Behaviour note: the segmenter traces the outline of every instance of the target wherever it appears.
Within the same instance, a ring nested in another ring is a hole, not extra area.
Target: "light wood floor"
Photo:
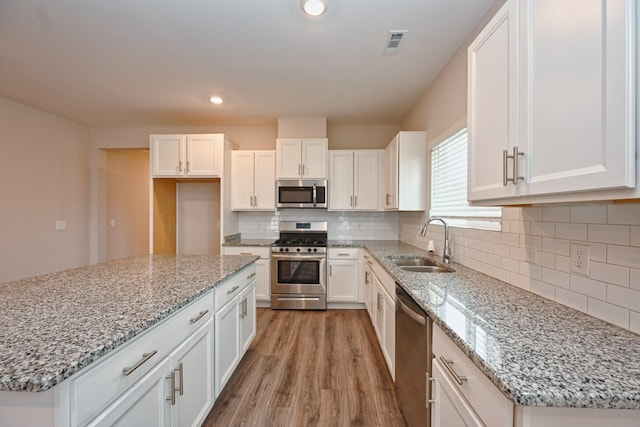
[[[289,311],[258,309],[257,336],[205,421],[204,427],[225,426],[406,426],[398,407],[391,378],[376,340],[375,333],[365,310]]]

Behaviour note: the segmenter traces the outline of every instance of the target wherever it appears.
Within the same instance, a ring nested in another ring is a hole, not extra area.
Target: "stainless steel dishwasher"
[[[408,427],[421,426],[429,426],[430,418],[427,406],[428,378],[431,371],[431,339],[432,327],[431,320],[406,291],[396,284],[396,308],[395,319],[396,323],[395,346],[395,385],[398,402]]]

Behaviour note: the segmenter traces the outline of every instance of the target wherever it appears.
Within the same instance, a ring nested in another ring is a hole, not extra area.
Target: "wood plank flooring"
[[[406,426],[396,401],[393,383],[378,345],[375,333],[365,310],[291,311],[258,309],[257,336],[204,422],[203,427],[224,426]]]

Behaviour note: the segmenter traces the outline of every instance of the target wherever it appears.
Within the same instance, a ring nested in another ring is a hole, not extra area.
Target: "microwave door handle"
[[[317,190],[315,182],[313,185],[313,205],[314,209],[316,207],[317,197]]]

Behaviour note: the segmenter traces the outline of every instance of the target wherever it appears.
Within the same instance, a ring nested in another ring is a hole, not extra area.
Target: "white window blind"
[[[467,129],[464,128],[437,145],[432,149],[431,164],[432,175],[431,180],[431,205],[430,216],[439,216],[448,218],[452,225],[494,229],[500,229],[500,221],[502,212],[501,208],[492,207],[470,206],[467,200]]]

